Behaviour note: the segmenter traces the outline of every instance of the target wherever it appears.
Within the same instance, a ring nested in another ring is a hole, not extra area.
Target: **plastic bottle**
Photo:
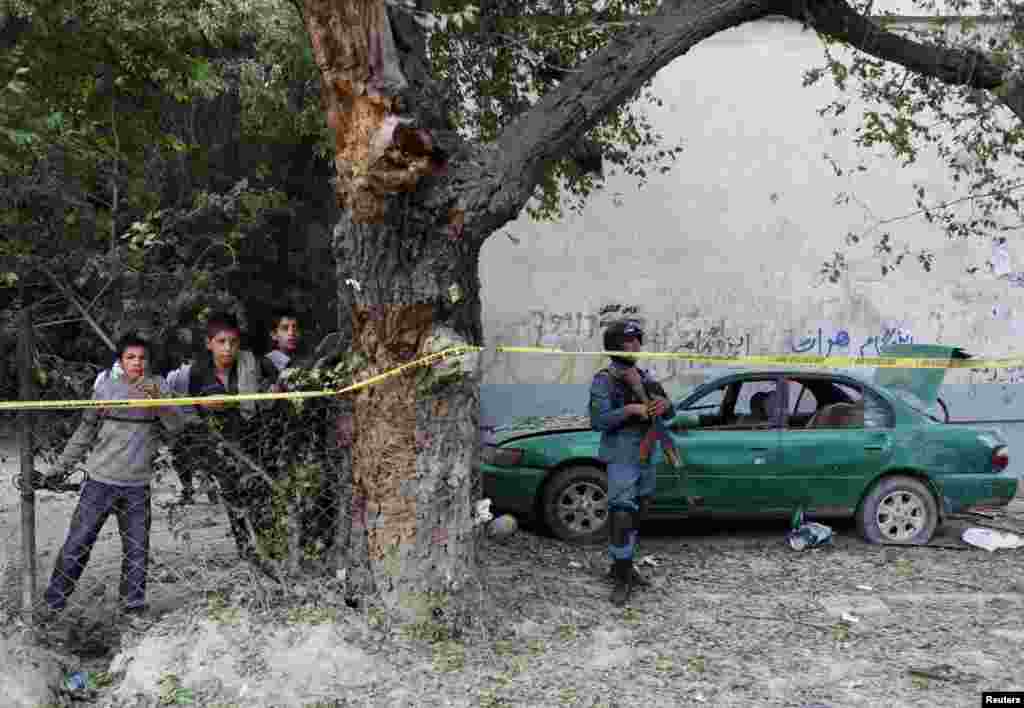
[[[68,691],[73,692],[78,692],[83,691],[89,687],[90,683],[90,676],[88,672],[78,671],[67,676],[65,680],[65,686]]]

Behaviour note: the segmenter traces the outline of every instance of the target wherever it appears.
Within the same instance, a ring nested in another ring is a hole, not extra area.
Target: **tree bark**
[[[432,336],[445,331],[450,342],[480,342],[479,286],[476,271],[478,248],[460,241],[451,224],[457,217],[435,210],[425,195],[448,192],[438,136],[450,134],[441,102],[425,66],[425,46],[414,24],[401,17],[389,18],[384,2],[377,0],[305,0],[304,18],[321,76],[326,119],[336,138],[337,198],[343,212],[333,238],[339,285],[339,330],[368,364],[360,377],[370,377],[430,352]],[[354,510],[346,543],[344,522],[339,525],[336,542],[347,550],[351,589],[377,592],[386,606],[399,611],[419,606],[427,592],[457,593],[474,571],[476,547],[472,516],[474,486],[471,465],[478,424],[478,384],[464,377],[439,389],[420,385],[422,376],[414,371],[360,391],[353,399],[354,429],[351,451],[351,503],[342,507]],[[343,498],[349,470],[341,469],[338,475]],[[402,37],[397,42],[392,28],[396,24]]]
[[[476,378],[466,377],[440,387],[422,386],[421,373],[414,371],[359,391],[353,402],[354,424],[351,477],[353,515],[347,564],[355,590],[374,590],[393,610],[409,609],[427,592],[455,593],[472,578],[477,551],[471,510],[480,490],[471,470],[479,423],[479,386]],[[350,303],[353,348],[369,362],[359,378],[369,377],[432,352],[430,337],[446,331],[450,343],[478,342],[481,338],[476,249],[435,236],[430,227],[435,217],[413,201],[405,210],[395,209],[383,224],[356,224],[346,212],[335,229],[334,247],[343,301]],[[355,273],[363,274],[358,292],[343,282]],[[462,296],[453,303],[447,288],[457,284]]]

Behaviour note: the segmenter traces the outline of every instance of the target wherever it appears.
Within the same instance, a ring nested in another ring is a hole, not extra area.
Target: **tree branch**
[[[559,85],[502,132],[495,145],[460,166],[453,176],[465,210],[465,236],[481,241],[517,216],[532,194],[543,173],[545,165],[566,155],[586,132],[631,98],[661,69],[703,40],[719,32],[769,14],[763,3],[752,0],[668,0],[658,13],[624,29],[603,48],[565,77]]]
[[[915,72],[944,82],[993,92],[1018,117],[1024,119],[1024,81],[984,53],[975,50],[946,48],[919,42],[883,29],[873,20],[856,12],[845,0],[669,0],[658,13],[626,29],[572,73],[499,136],[498,142],[464,163],[452,174],[465,211],[465,236],[480,241],[518,215],[538,184],[546,164],[566,155],[581,136],[637,93],[659,70],[703,40],[723,30],[770,15],[782,15],[805,23],[824,35],[836,39],[877,58],[898,63]]]
[[[69,286],[65,286],[63,282],[51,270],[41,263],[36,264],[52,281],[58,289],[81,314],[107,346],[112,351],[116,352],[116,346],[113,341],[81,302]]]
[[[1024,119],[1024,86],[1007,68],[995,62],[986,54],[977,50],[945,48],[916,41],[883,29],[872,19],[859,14],[844,0],[782,0],[776,9],[778,13],[808,24],[822,34],[845,43],[877,58],[899,64],[922,75],[936,78],[947,84],[964,86],[991,91],[1019,118]]]

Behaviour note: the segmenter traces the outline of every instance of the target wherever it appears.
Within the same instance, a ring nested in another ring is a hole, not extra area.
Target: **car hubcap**
[[[556,513],[559,519],[566,528],[576,534],[592,533],[600,529],[607,521],[607,498],[606,493],[598,484],[590,482],[581,482],[567,486],[558,499]]]
[[[925,527],[927,513],[924,501],[913,491],[899,490],[886,495],[879,503],[876,514],[876,523],[881,534],[886,540],[895,541],[905,541],[911,539]]]

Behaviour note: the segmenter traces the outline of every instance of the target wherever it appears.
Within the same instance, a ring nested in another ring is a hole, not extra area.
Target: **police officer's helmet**
[[[624,351],[624,340],[627,338],[636,338],[642,346],[643,342],[643,332],[639,323],[634,320],[620,320],[610,324],[606,329],[603,336],[604,351]]]

